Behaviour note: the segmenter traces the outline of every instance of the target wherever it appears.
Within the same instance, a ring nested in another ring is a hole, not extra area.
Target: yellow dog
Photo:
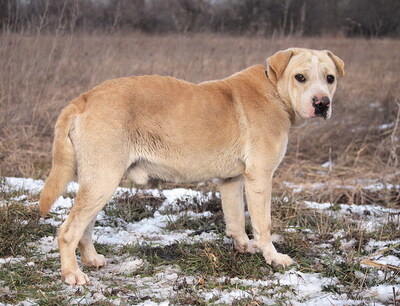
[[[79,246],[83,264],[98,267],[106,265],[105,256],[97,254],[92,241],[92,230],[97,216],[112,195],[125,174],[138,184],[145,184],[150,177],[177,182],[201,181],[216,178],[220,179],[220,189],[226,225],[226,234],[234,239],[236,249],[243,253],[261,251],[267,263],[286,266],[292,263],[291,257],[276,252],[271,240],[271,179],[286,152],[289,129],[293,123],[309,118],[318,117],[330,118],[332,111],[332,98],[336,89],[338,76],[344,76],[344,62],[331,52],[293,48],[278,52],[267,59],[267,69],[262,65],[252,66],[225,79],[194,84],[170,77],[154,76],[127,77],[108,81],[81,95],[64,108],[56,123],[54,140],[52,169],[41,194],[40,203],[41,214],[45,215],[66,186],[76,175],[80,186],[73,208],[60,229],[58,238],[63,281],[71,285],[88,283],[89,279],[79,268],[75,253]],[[243,190],[245,190],[255,240],[249,240],[245,230]]]

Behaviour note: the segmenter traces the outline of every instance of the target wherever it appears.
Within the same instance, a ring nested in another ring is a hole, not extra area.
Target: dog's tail
[[[63,109],[57,120],[53,145],[52,160],[52,167],[49,176],[41,193],[39,204],[41,216],[45,216],[50,210],[52,205],[65,189],[67,185],[74,177],[76,166],[76,160],[75,151],[69,135],[73,117],[77,114],[82,113],[85,107],[85,99],[82,97],[78,97]]]

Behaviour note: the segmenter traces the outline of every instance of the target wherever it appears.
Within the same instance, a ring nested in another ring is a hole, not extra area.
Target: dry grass
[[[293,129],[287,155],[277,174],[280,187],[282,181],[287,180],[298,183],[311,182],[324,182],[333,187],[319,192],[320,199],[339,199],[344,193],[350,201],[357,202],[357,192],[362,192],[362,185],[369,179],[378,179],[387,183],[399,183],[398,154],[400,125],[379,130],[379,125],[398,122],[400,95],[398,84],[400,77],[399,40],[373,40],[337,38],[288,38],[270,39],[255,37],[236,37],[201,34],[192,36],[172,35],[146,35],[138,33],[109,35],[101,34],[48,35],[26,36],[22,34],[3,33],[0,37],[0,175],[5,176],[17,176],[45,178],[49,171],[53,127],[60,110],[72,99],[82,92],[105,80],[122,76],[149,74],[169,75],[195,82],[225,77],[253,64],[265,62],[265,58],[278,50],[293,46],[331,50],[345,61],[348,75],[341,82],[336,96],[334,114],[330,121],[315,120],[302,127]],[[333,192],[338,184],[346,184],[350,182],[359,188],[352,192],[344,191]],[[323,169],[320,165],[330,160],[335,165],[330,169]],[[398,190],[390,200],[398,201]]]
[[[355,207],[336,205],[323,209],[313,209],[298,199],[287,197],[273,198],[272,204],[273,208],[272,222],[277,240],[274,244],[278,250],[291,256],[298,264],[294,267],[280,269],[266,265],[261,254],[240,254],[234,249],[232,241],[224,238],[224,225],[219,197],[204,194],[196,197],[178,198],[173,205],[156,209],[156,214],[169,214],[171,222],[165,223],[160,220],[160,231],[139,238],[137,243],[126,243],[119,235],[115,237],[117,243],[106,244],[96,243],[96,249],[108,258],[108,266],[99,270],[92,268],[83,270],[90,275],[93,285],[71,288],[61,282],[59,256],[55,242],[56,228],[53,223],[64,219],[68,204],[53,213],[49,220],[40,219],[36,207],[38,198],[35,190],[17,188],[5,180],[0,179],[0,241],[0,301],[15,305],[23,301],[28,301],[41,305],[66,305],[86,303],[92,305],[114,305],[117,299],[133,304],[146,301],[159,302],[169,300],[172,305],[196,305],[217,304],[222,294],[233,294],[239,289],[248,293],[248,297],[235,300],[232,305],[261,305],[263,300],[268,298],[278,305],[309,302],[310,297],[302,289],[303,280],[285,284],[283,275],[289,272],[290,277],[298,275],[303,279],[306,286],[314,286],[316,281],[309,278],[309,273],[318,273],[320,277],[331,278],[332,283],[320,278],[322,292],[317,287],[311,295],[323,301],[335,301],[332,292],[346,304],[351,304],[353,298],[359,304],[390,303],[392,299],[369,293],[377,286],[394,288],[393,298],[394,304],[398,303],[400,273],[398,265],[378,264],[378,254],[399,256],[398,244],[391,243],[400,239],[400,218],[398,211],[377,213],[374,209],[356,212]],[[119,193],[106,209],[106,218],[100,218],[95,230],[95,237],[108,236],[106,228],[113,227],[119,231],[133,234],[137,225],[146,227],[154,222],[135,217],[146,218],[155,213],[147,204],[158,206],[161,197],[151,197],[145,192],[135,194]],[[144,264],[132,271],[129,262],[140,258]],[[174,236],[179,240],[159,242],[157,235]],[[169,291],[167,296],[161,295],[160,287]],[[208,237],[215,237],[210,241],[202,241],[201,237]],[[211,293],[213,297],[209,300],[204,298]],[[187,232],[188,238],[178,235]],[[71,198],[75,195],[70,192],[66,195]],[[176,278],[168,276],[176,273]]]

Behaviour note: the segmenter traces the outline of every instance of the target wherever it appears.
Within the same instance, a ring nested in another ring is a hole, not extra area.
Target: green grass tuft
[[[178,243],[166,246],[153,247],[149,245],[137,245],[128,249],[129,253],[133,255],[138,256],[148,261],[150,265],[154,266],[169,265],[178,265],[183,273],[188,273],[189,275],[198,274],[205,276],[223,276],[245,278],[260,279],[273,273],[273,269],[265,263],[264,257],[260,254],[240,254],[230,245],[226,245],[219,241],[190,244],[184,243]]]
[[[32,251],[32,247],[29,246],[29,243],[37,241],[39,238],[47,236],[54,236],[56,233],[56,228],[48,224],[40,224],[40,217],[36,206],[29,206],[14,202],[9,202],[0,208],[0,242],[0,257],[23,255],[24,256]]]
[[[149,194],[137,193],[133,195],[128,192],[124,192],[109,203],[104,209],[107,216],[119,218],[127,222],[136,222],[146,218],[152,217],[157,209],[160,207],[165,200],[165,197],[162,196],[156,197]]]

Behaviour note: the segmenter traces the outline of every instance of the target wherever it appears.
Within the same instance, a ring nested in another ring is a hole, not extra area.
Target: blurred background
[[[108,79],[132,75],[152,74],[169,75],[195,82],[226,77],[253,64],[265,63],[266,58],[279,50],[291,47],[304,47],[318,49],[329,49],[346,62],[346,76],[339,81],[339,87],[334,100],[334,113],[331,121],[312,120],[302,127],[292,129],[287,155],[277,172],[275,182],[275,192],[293,192],[293,186],[302,186],[302,196],[321,201],[357,203],[379,203],[389,206],[399,204],[400,173],[398,155],[399,146],[400,60],[400,1],[386,0],[199,0],[0,0],[0,176],[47,178],[51,164],[51,147],[54,125],[60,110],[79,94]],[[382,184],[387,187],[384,192],[374,192],[365,187],[371,184]]]
[[[217,0],[62,0],[0,0],[0,22],[2,27],[14,30],[37,31],[38,29],[50,31],[65,29],[87,32],[100,31],[113,32],[123,30],[129,31],[138,30],[148,33],[190,33],[205,32],[269,36],[282,35],[312,36],[319,35],[343,35],[349,37],[397,37],[400,33],[400,19],[398,13],[400,9],[400,2],[391,0]]]

